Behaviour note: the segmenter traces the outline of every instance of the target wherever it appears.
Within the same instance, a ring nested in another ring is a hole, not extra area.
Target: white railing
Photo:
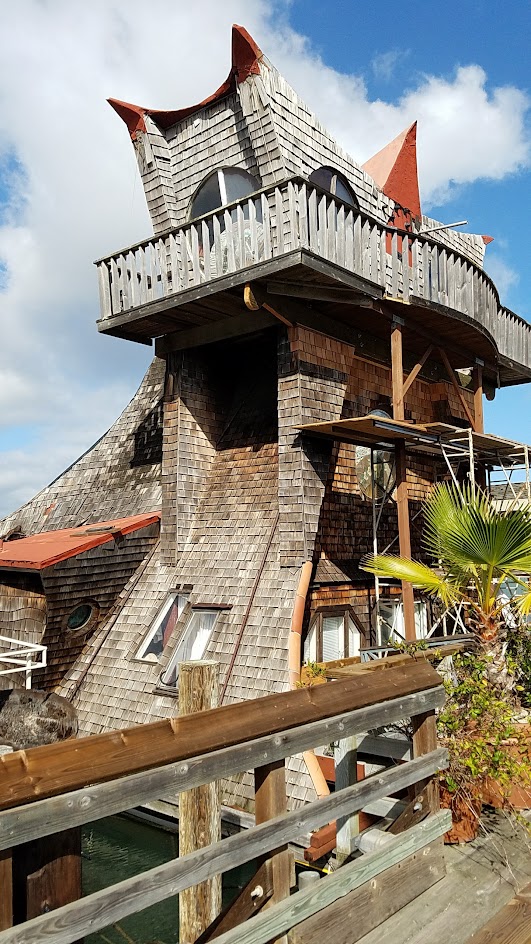
[[[380,294],[406,301],[415,297],[440,304],[468,316],[489,331],[502,354],[514,360],[531,366],[531,325],[501,305],[495,285],[487,274],[466,257],[426,237],[403,233],[382,224],[301,178],[294,178],[266,189],[158,237],[151,238],[98,261],[102,321],[127,312],[299,249],[305,249],[375,284]]]
[[[0,676],[5,676],[23,673],[25,677],[25,689],[31,689],[32,673],[35,669],[46,667],[46,646],[30,643],[21,644],[20,640],[0,635]]]

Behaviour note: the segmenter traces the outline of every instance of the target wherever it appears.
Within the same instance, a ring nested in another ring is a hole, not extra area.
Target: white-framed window
[[[134,658],[152,662],[158,662],[176,624],[181,615],[188,600],[188,596],[175,591],[169,594],[151,626]]]
[[[181,662],[200,660],[203,656],[211,636],[219,609],[197,608],[192,610],[182,636],[166,669],[161,675],[161,681],[164,686],[176,687],[178,682],[179,666]]]
[[[316,613],[311,622],[309,631],[304,643],[303,656],[305,662],[329,662],[344,658],[358,656],[360,651],[360,632],[349,607],[326,609]]]
[[[381,635],[381,645],[385,646],[393,642],[402,642],[405,638],[405,630],[402,597],[380,598],[378,607]],[[420,639],[427,637],[428,625],[428,616],[426,602],[422,600],[415,600],[414,605],[416,638]]]

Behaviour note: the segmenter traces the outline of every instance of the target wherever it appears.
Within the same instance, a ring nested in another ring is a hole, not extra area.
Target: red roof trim
[[[226,80],[212,95],[195,105],[176,110],[168,111],[147,108],[113,99],[108,99],[109,103],[125,122],[128,128],[131,138],[135,140],[137,133],[146,131],[145,115],[151,116],[159,127],[166,129],[203,108],[220,100],[228,95],[236,89],[236,85],[242,83],[252,74],[259,74],[259,63],[263,55],[259,48],[245,28],[237,25],[233,25],[232,32],[232,64],[230,72]]]
[[[43,532],[14,541],[0,541],[0,569],[13,568],[20,570],[41,570],[115,539],[117,535],[125,535],[160,521],[160,512],[154,512],[124,518],[94,523],[75,528]]]

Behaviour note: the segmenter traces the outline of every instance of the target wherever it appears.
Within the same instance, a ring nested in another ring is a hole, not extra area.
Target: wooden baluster
[[[264,823],[268,820],[286,813],[287,807],[285,776],[285,761],[281,760],[255,769],[254,775],[255,783],[255,818],[256,824]],[[282,847],[272,856],[266,856],[263,861],[270,857],[272,868],[273,894],[265,908],[290,896],[290,857],[287,847]],[[284,944],[288,940],[283,936],[277,940],[280,944]]]

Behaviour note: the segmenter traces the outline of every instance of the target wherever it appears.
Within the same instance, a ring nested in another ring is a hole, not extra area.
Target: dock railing
[[[69,944],[225,871],[257,859],[275,862],[289,843],[335,820],[343,823],[371,802],[408,791],[385,840],[363,855],[357,852],[333,873],[275,903],[261,889],[266,906],[243,924],[218,926],[200,940],[215,938],[219,944],[261,944],[289,933],[292,942],[316,941],[315,921],[336,944],[350,944],[442,876],[440,836],[449,828],[450,813],[439,809],[434,775],[447,764],[446,751],[437,747],[434,712],[445,700],[440,678],[427,662],[412,660],[406,664],[311,687],[123,730],[0,756],[0,875],[0,910],[6,929],[0,933],[0,944]],[[7,927],[10,858],[19,846],[138,806],[169,792],[177,793],[248,770],[255,770],[255,783],[263,784],[269,771],[281,769],[285,758],[330,742],[348,744],[361,733],[371,732],[371,751],[387,757],[399,756],[385,747],[392,739],[379,734],[381,728],[411,718],[413,759],[388,761],[388,766],[363,780],[337,778],[336,792],[272,818],[249,829],[14,926]],[[343,917],[353,902],[361,908],[355,927]],[[394,894],[384,895],[389,881]],[[379,903],[370,905],[374,893]]]
[[[495,285],[483,269],[468,258],[427,236],[405,233],[382,223],[299,177],[294,177],[203,216],[179,228],[136,244],[97,261],[102,321],[208,283],[298,249],[304,249],[359,276],[388,296],[407,302],[415,297],[442,305],[468,316],[490,331],[502,354],[515,359],[531,358],[531,337],[528,323],[502,306]]]

